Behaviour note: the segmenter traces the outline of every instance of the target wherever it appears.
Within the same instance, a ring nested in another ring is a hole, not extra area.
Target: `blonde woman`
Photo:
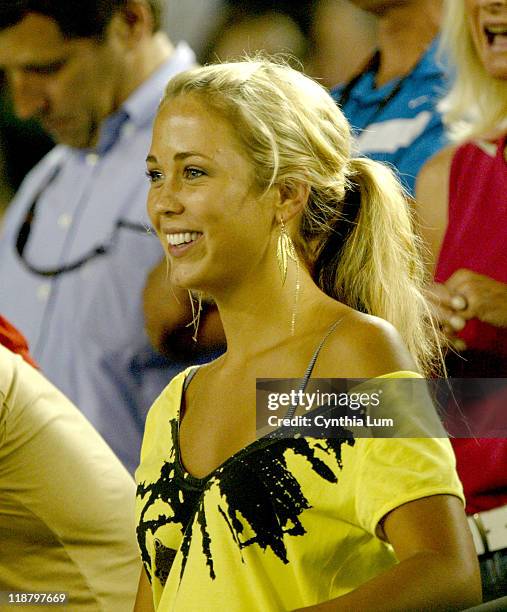
[[[442,324],[458,351],[449,355],[447,362],[449,374],[458,377],[507,377],[507,209],[507,1],[469,0],[458,2],[451,0],[447,2],[443,41],[456,70],[456,80],[444,103],[445,119],[458,142],[432,159],[422,171],[418,182],[417,199],[421,230],[430,251],[430,268],[435,280],[433,287],[434,302]],[[479,440],[457,440],[453,442],[467,500],[467,511],[483,528],[481,567],[485,600],[507,594],[507,440],[497,437]]]
[[[148,204],[151,219],[168,258],[172,284],[211,296],[218,305],[227,341],[227,353],[210,364],[190,369],[173,379],[149,412],[137,480],[137,532],[144,568],[136,610],[361,610],[460,609],[481,599],[477,565],[467,527],[449,443],[443,439],[255,438],[255,378],[332,377],[344,378],[403,377],[430,370],[434,352],[421,290],[422,275],[404,198],[390,170],[366,159],[351,159],[349,126],[327,92],[318,84],[288,67],[256,60],[201,68],[184,73],[170,82],[157,117],[147,164],[151,186]]]

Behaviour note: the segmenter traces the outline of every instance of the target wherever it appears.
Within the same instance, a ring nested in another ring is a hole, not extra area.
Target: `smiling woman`
[[[151,187],[148,199],[148,208],[152,222],[171,260],[170,271],[172,283],[178,286],[207,292],[215,296],[218,292],[232,290],[238,276],[261,265],[270,241],[272,218],[268,205],[262,203],[273,197],[272,193],[262,195],[259,188],[254,185],[253,169],[229,121],[210,108],[206,108],[202,100],[195,96],[184,96],[163,104],[155,123],[153,144],[148,161],[148,171]]]
[[[338,437],[256,438],[255,409],[256,378],[281,378],[314,377],[357,378],[420,376],[414,370],[429,372],[435,362],[436,344],[422,292],[422,267],[402,190],[389,169],[369,160],[351,158],[349,125],[327,92],[318,84],[289,67],[262,59],[194,69],[177,76],[169,83],[156,120],[147,164],[150,187],[147,209],[167,256],[172,284],[210,295],[217,303],[227,339],[227,353],[210,364],[191,369],[174,378],[151,409],[147,421],[137,482],[138,541],[145,569],[140,586],[137,610],[220,610],[243,611],[308,610],[458,609],[479,599],[478,572],[462,506],[462,494],[447,439],[358,439],[344,429]],[[386,603],[379,606],[379,591]]]

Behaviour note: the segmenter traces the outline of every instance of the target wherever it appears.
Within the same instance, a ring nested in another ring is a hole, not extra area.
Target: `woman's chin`
[[[202,281],[197,274],[181,274],[176,271],[172,271],[170,275],[170,281],[173,286],[183,289],[193,291],[203,291],[203,285]]]

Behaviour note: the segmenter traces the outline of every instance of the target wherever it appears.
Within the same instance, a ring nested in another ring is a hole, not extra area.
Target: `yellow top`
[[[197,479],[187,473],[181,462],[178,444],[179,414],[183,385],[188,370],[175,377],[153,405],[147,420],[140,465],[137,471],[137,534],[143,562],[151,579],[155,610],[188,612],[195,610],[239,612],[291,610],[325,601],[343,595],[396,563],[392,548],[375,535],[377,524],[388,512],[409,501],[436,494],[451,494],[463,499],[462,488],[455,471],[454,457],[448,439],[428,438],[381,439],[377,438],[321,439],[304,437],[278,440],[261,438],[232,456],[207,478]],[[385,377],[399,378],[420,376],[410,372],[396,372]]]

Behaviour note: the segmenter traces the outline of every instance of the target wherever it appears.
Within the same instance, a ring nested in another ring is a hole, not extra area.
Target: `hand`
[[[450,295],[465,298],[464,308],[455,312],[466,321],[474,318],[497,327],[507,327],[507,284],[494,280],[487,276],[476,273],[466,269],[459,269],[446,281],[445,285]]]
[[[452,294],[448,287],[444,284],[438,283],[434,283],[427,288],[426,296],[429,300],[432,312],[446,335],[456,350],[464,350],[466,347],[464,341],[456,337],[457,332],[464,328],[466,321],[461,315],[461,310],[466,306],[466,302],[462,296]]]

